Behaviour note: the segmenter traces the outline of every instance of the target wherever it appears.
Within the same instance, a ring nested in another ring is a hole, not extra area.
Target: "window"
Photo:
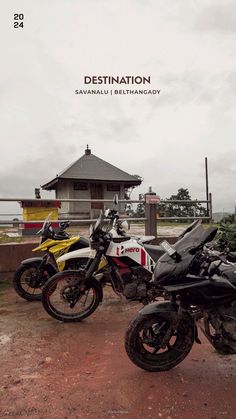
[[[74,185],[74,190],[88,190],[88,184],[83,182],[75,182]]]
[[[112,184],[107,184],[107,191],[120,191],[120,184],[110,183]]]

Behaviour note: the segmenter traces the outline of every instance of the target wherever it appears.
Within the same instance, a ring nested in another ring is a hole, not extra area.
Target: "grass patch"
[[[0,235],[0,244],[15,243],[19,243],[24,242],[24,238],[22,237],[9,237],[6,235]]]
[[[12,287],[12,284],[10,280],[9,281],[5,281],[1,282],[0,280],[0,293],[1,293],[8,289]]]

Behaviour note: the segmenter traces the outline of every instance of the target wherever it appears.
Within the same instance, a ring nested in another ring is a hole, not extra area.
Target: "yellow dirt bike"
[[[89,241],[81,236],[70,237],[65,230],[69,226],[69,222],[61,222],[59,230],[56,234],[53,228],[51,222],[48,221],[50,214],[49,214],[42,227],[37,234],[41,236],[41,244],[31,251],[40,251],[45,252],[45,255],[41,257],[34,257],[23,260],[15,272],[13,280],[14,288],[18,295],[29,301],[41,300],[42,292],[42,288],[51,276],[58,272],[69,269],[76,269],[85,267],[88,260],[87,257],[80,259],[74,259],[63,262],[57,262],[57,259],[61,256],[69,252],[80,249],[85,248],[89,246]]]

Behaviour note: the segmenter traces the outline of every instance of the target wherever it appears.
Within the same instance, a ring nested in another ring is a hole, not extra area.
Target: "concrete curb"
[[[15,271],[20,264],[22,260],[36,256],[41,256],[44,254],[41,252],[32,252],[33,248],[37,247],[38,243],[32,242],[25,243],[14,243],[0,244],[0,281],[12,280]],[[165,239],[171,244],[175,243],[178,237],[159,237],[153,240],[152,244],[158,244]]]

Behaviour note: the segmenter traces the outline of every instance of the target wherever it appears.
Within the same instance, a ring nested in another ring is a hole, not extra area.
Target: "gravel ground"
[[[186,225],[181,225],[177,226],[157,226],[157,237],[167,237],[169,236],[174,237],[178,237],[186,227]],[[79,234],[82,236],[87,237],[89,236],[89,230],[88,226],[77,226],[71,227],[67,230],[72,236]],[[40,239],[39,236],[34,235],[34,236],[13,237],[7,237],[7,242],[33,242],[38,243]],[[127,233],[127,235],[140,236],[145,235],[145,230],[144,225],[136,224],[131,224],[130,229]],[[9,233],[15,233],[18,231],[15,229],[9,229]],[[0,236],[6,237],[5,232],[0,230]]]

